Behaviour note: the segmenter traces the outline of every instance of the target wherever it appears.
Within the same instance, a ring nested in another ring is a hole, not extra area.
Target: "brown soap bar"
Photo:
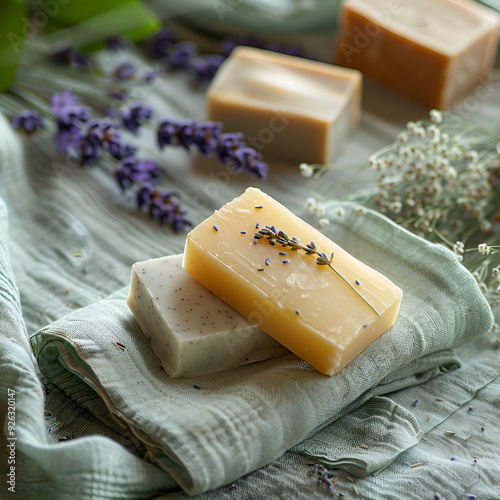
[[[321,164],[330,162],[345,141],[347,136],[359,122],[362,80],[360,72],[301,58],[248,47],[236,47],[218,70],[207,91],[208,119],[223,122],[225,131],[245,132],[247,144],[262,153],[266,159],[272,157],[283,160]]]
[[[495,13],[468,0],[345,0],[341,13],[341,30],[335,58],[337,64],[362,71],[364,76],[419,102],[426,107],[444,109],[449,108],[472,91],[480,83],[486,84],[495,58],[498,42],[499,18]]]

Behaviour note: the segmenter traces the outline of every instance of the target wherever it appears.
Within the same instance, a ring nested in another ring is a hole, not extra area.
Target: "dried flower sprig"
[[[194,120],[187,120],[168,118],[159,121],[157,131],[157,138],[158,144],[161,149],[165,146],[174,144],[182,146],[188,150],[194,147],[200,154],[209,157],[213,155],[224,165],[228,165],[238,172],[244,171],[251,175],[265,181],[268,170],[268,165],[262,161],[262,155],[245,143],[243,134],[239,132],[235,133],[222,133],[222,123],[210,121],[206,122],[198,122]]]
[[[316,255],[316,265],[326,265],[340,277],[365,303],[379,318],[379,313],[371,303],[355,288],[353,284],[348,281],[337,269],[333,267],[332,263],[334,259],[334,252],[328,257],[326,253],[320,252],[313,240],[304,246],[297,237],[290,237],[283,231],[277,229],[274,225],[270,226],[266,225],[258,230],[254,235],[254,239],[258,240],[265,237],[268,242],[273,246],[278,244],[282,247],[289,247],[291,251],[296,251],[300,250],[304,251],[306,255]]]
[[[239,45],[260,48],[285,54],[304,57],[299,46],[295,45],[285,45],[277,43],[267,43],[253,36],[245,36],[237,38],[229,37],[222,41],[220,48],[221,53],[201,54],[200,48],[193,42],[179,41],[173,31],[165,27],[145,44],[148,55],[152,58],[158,60],[163,60],[169,69],[181,70],[193,75],[200,84],[206,85],[213,77],[221,64],[235,47]]]
[[[118,127],[120,123],[113,123],[109,118],[91,119],[91,111],[87,106],[82,106],[68,89],[61,93],[52,95],[50,112],[55,120],[55,129],[54,140],[57,145],[57,150],[78,161],[82,166],[99,164],[111,165],[116,180],[123,192],[131,190],[135,192],[135,198],[138,209],[147,213],[163,225],[168,225],[178,232],[192,225],[187,216],[187,211],[181,206],[177,193],[160,189],[157,184],[164,170],[152,160],[140,160],[135,156],[136,148],[122,140]],[[143,104],[137,104],[119,114],[122,127],[135,132],[140,125],[152,117],[152,109]],[[12,118],[13,124],[32,133],[41,128],[41,117],[39,113],[23,110]]]
[[[361,190],[358,185],[343,197],[378,210],[406,228],[433,242],[441,243],[454,251],[457,259],[463,263],[478,280],[478,284],[492,306],[500,304],[500,289],[495,275],[488,283],[491,267],[499,264],[497,248],[500,244],[500,236],[497,223],[500,219],[500,127],[488,128],[471,123],[450,112],[431,110],[428,120],[410,121],[394,142],[379,150],[370,157],[369,164],[359,166],[347,181],[363,172],[373,171],[376,180]],[[343,167],[301,164],[300,171],[304,177],[316,178],[333,169],[339,170]],[[316,214],[319,224],[323,226],[328,223],[322,203],[308,199],[308,210]],[[332,188],[338,193],[339,185],[344,187],[345,183],[336,182]]]

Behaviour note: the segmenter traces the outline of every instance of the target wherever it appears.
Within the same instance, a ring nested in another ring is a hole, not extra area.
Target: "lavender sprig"
[[[225,39],[220,46],[220,54],[201,54],[198,46],[191,42],[179,41],[174,33],[164,27],[150,42],[147,51],[152,59],[162,59],[170,69],[182,70],[194,76],[200,84],[207,84],[211,80],[222,63],[236,46],[244,46],[260,48],[285,54],[304,57],[299,46],[295,45],[284,45],[276,43],[267,43],[252,36]]]
[[[109,118],[90,120],[90,109],[80,105],[69,89],[59,94],[54,94],[51,99],[51,111],[56,121],[56,129],[55,140],[59,151],[77,158],[81,165],[95,165],[106,155],[110,158],[120,161],[114,172],[117,183],[123,191],[134,190],[137,207],[141,211],[146,210],[150,216],[164,225],[171,225],[175,231],[181,231],[192,224],[186,216],[186,211],[181,205],[175,192],[161,190],[156,184],[164,170],[152,160],[140,160],[134,156],[137,148],[121,140],[120,132]],[[118,114],[125,129],[135,132],[143,123],[151,119],[153,115],[152,108],[144,104],[136,104]],[[29,128],[28,118],[33,119],[34,113],[25,111],[13,118],[15,123],[25,123]]]
[[[307,255],[316,255],[316,265],[326,265],[340,277],[366,304],[379,318],[380,315],[367,299],[363,297],[359,291],[336,269],[332,265],[334,258],[334,252],[332,252],[329,258],[326,253],[320,252],[314,241],[312,241],[304,246],[296,237],[290,237],[283,231],[279,230],[274,226],[266,226],[261,228],[255,233],[254,238],[256,240],[266,237],[267,241],[272,245],[279,244],[283,247],[290,247],[291,251],[303,250]]]
[[[17,129],[21,129],[30,134],[35,132],[44,128],[43,121],[41,115],[36,111],[27,110],[23,110],[17,114],[13,117],[11,122],[13,127]]]
[[[262,156],[255,149],[248,147],[243,140],[244,136],[242,133],[222,133],[222,124],[218,122],[197,122],[193,120],[187,120],[167,118],[160,121],[157,128],[157,138],[158,144],[161,149],[167,145],[180,145],[188,150],[194,147],[201,154],[208,157],[214,155],[223,165],[232,167],[237,172],[244,171],[263,180],[267,178],[268,165],[261,160]]]

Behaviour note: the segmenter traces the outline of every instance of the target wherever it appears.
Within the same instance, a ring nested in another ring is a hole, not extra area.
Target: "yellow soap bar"
[[[347,0],[342,4],[340,38],[336,52],[335,63],[362,71],[365,76],[409,97],[429,108],[448,108],[467,95],[478,85],[489,86],[488,79],[495,59],[498,42],[499,18],[494,12],[468,0]]]
[[[182,267],[211,291],[300,357],[328,376],[336,373],[392,325],[397,315],[403,292],[387,278],[355,258],[272,198],[255,188],[249,188],[240,196],[224,206],[192,230],[187,237]],[[271,242],[267,237],[255,239],[253,235],[267,226],[274,226],[287,234],[288,238],[296,237],[303,246],[313,241],[320,253],[324,253],[328,261],[333,251],[331,266],[316,264],[318,255],[308,254],[302,249],[295,250]]]
[[[218,70],[207,91],[208,119],[223,122],[225,131],[240,131],[246,133],[246,143],[268,158],[311,163],[329,163],[340,150],[352,130],[357,126],[360,117],[362,75],[356,71],[306,59],[248,47],[236,47]]]

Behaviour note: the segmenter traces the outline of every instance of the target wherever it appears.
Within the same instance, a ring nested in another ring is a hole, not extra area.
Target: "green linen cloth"
[[[37,332],[31,340],[42,375],[55,386],[78,385],[83,392],[91,388],[102,399],[112,416],[129,427],[145,447],[145,458],[169,472],[186,492],[196,494],[219,487],[275,460],[287,450],[324,427],[321,433],[328,432],[326,425],[376,395],[387,394],[425,381],[443,371],[458,368],[458,361],[449,349],[486,333],[492,325],[491,311],[472,277],[444,247],[427,243],[371,210],[357,216],[356,207],[350,204],[332,204],[326,211],[332,222],[324,232],[357,257],[384,273],[405,290],[402,306],[395,324],[334,377],[324,377],[294,355],[290,355],[208,376],[191,379],[171,379],[164,373],[126,304],[127,289],[122,289],[104,300],[71,313]],[[399,441],[387,434],[373,465],[363,466],[367,471],[380,470],[392,461],[408,443],[404,439],[408,434],[413,440],[419,432],[414,416],[397,404],[378,396],[364,407],[371,414],[391,414]],[[326,454],[332,444],[319,433],[320,438],[306,441],[299,450],[317,456],[319,447]],[[365,435],[357,435],[356,426],[349,424],[349,439],[352,444],[363,442]],[[97,410],[91,405],[85,408],[97,418],[109,419],[99,403]],[[336,464],[355,462],[350,449]],[[122,351],[112,343],[119,342],[126,347]]]
[[[55,345],[47,347],[44,370],[51,370],[52,381],[45,380],[32,353],[29,336],[77,307],[95,304],[92,309],[82,308],[83,322],[102,331],[113,317],[90,318],[91,311],[100,310],[108,303],[120,314],[129,315],[119,292],[108,301],[104,297],[128,284],[132,262],[182,251],[185,237],[163,230],[133,209],[133,200],[121,195],[111,176],[97,168],[59,168],[65,160],[55,155],[51,141],[43,137],[22,141],[0,115],[0,195],[3,199],[0,220],[0,421],[5,432],[8,388],[16,391],[16,446],[17,498],[41,499],[108,498],[149,498],[168,491],[162,498],[177,498],[178,485],[169,474],[147,460],[168,462],[166,456],[151,448],[151,437],[131,430],[129,412],[115,416],[107,408],[128,406],[113,390],[103,398],[87,381],[93,376],[92,356],[87,357],[89,371],[80,362],[78,375],[50,358],[63,359]],[[433,498],[433,489],[460,499],[471,487],[485,498],[500,498],[500,492],[495,482],[499,474],[498,432],[499,364],[493,336],[478,336],[488,328],[491,319],[473,281],[445,250],[426,245],[422,256],[418,245],[405,249],[413,254],[411,264],[399,270],[402,277],[424,268],[429,282],[442,282],[438,295],[423,289],[422,308],[413,307],[426,329],[414,332],[419,343],[401,346],[387,356],[374,356],[373,364],[392,364],[396,357],[412,359],[387,375],[376,372],[377,385],[368,388],[376,368],[355,375],[368,389],[350,404],[336,393],[334,387],[317,389],[316,375],[299,362],[298,367],[311,391],[302,399],[303,391],[294,394],[294,403],[308,401],[317,406],[300,414],[298,420],[324,414],[324,419],[309,435],[274,462],[225,486],[200,495],[204,498],[330,498],[333,494],[307,475],[307,462],[319,460],[344,466],[352,474],[380,472],[357,479],[356,486],[364,498]],[[249,186],[250,179],[236,176],[229,182],[183,153],[169,148],[166,157],[150,146],[151,139],[143,130],[137,140],[146,150],[143,154],[165,163],[196,223]],[[391,111],[396,109],[401,120],[415,117],[415,110],[393,96],[396,103],[388,112],[390,116],[363,113],[361,127],[346,148],[340,164],[363,162],[374,149],[392,140],[401,125]],[[184,76],[173,74],[155,88],[152,97],[158,115],[204,118],[204,97]],[[268,183],[254,183],[304,217],[304,181],[293,166],[273,164]],[[325,231],[355,254],[356,250],[370,262],[370,249],[357,232],[353,239],[347,222],[362,223],[359,218],[336,219],[334,205],[328,210],[334,224]],[[132,354],[123,336],[136,331],[127,315],[116,339],[107,329],[105,339],[122,341],[127,347],[123,352],[106,341],[106,349],[121,362]],[[484,123],[497,118],[498,102],[496,93],[479,108],[477,120]],[[338,491],[354,493],[346,475],[339,471]],[[463,366],[457,370],[457,359],[445,346],[471,339],[462,348],[454,349]],[[68,335],[83,330],[81,322],[67,317]],[[61,351],[71,355],[72,343],[58,334]],[[291,442],[291,434],[300,424],[293,423],[282,433]],[[76,351],[88,355],[95,338]],[[416,297],[417,284],[411,282],[405,291]],[[395,243],[386,256],[391,260],[400,249]],[[336,397],[323,401],[315,393],[319,391]],[[380,433],[380,421],[390,428],[390,435]],[[287,373],[297,373],[292,363],[282,369]],[[247,371],[256,380],[251,366],[235,382],[234,389]],[[8,495],[6,482],[2,481],[0,496]],[[5,450],[6,436],[0,432],[0,447]],[[107,386],[109,381],[100,378],[96,389]],[[138,364],[130,373],[152,368]],[[44,419],[44,406],[56,415]],[[273,434],[270,447],[284,437]],[[249,393],[245,390],[240,401],[248,403]],[[446,398],[438,407],[433,395]],[[38,79],[36,63],[29,70]],[[353,433],[345,431],[345,425],[354,425]],[[444,434],[444,430],[456,430],[456,436]],[[314,422],[304,422],[302,427],[313,428]],[[440,337],[452,330],[454,338]],[[481,316],[483,324],[472,324]],[[358,442],[370,450],[355,447]],[[395,408],[393,418],[387,408]],[[61,75],[60,86],[67,85]],[[1,454],[0,469],[5,470]]]

